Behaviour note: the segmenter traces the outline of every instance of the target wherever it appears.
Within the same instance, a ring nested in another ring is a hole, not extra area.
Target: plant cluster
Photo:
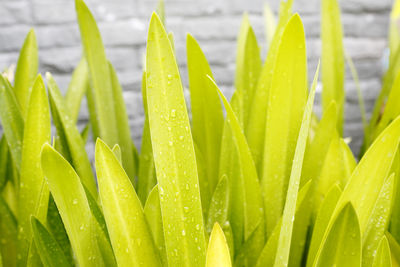
[[[363,118],[365,138],[359,161],[353,155],[343,135],[345,53],[343,48],[339,6],[336,0],[322,0],[322,92],[323,113],[320,119],[312,112],[319,66],[310,87],[307,78],[306,39],[300,15],[292,13],[293,0],[282,1],[277,24],[267,7],[268,53],[264,62],[253,30],[246,14],[241,25],[238,41],[234,95],[229,102],[217,86],[206,58],[194,37],[187,35],[187,62],[191,108],[190,121],[175,55],[173,34],[165,31],[163,1],[150,19],[142,89],[145,117],[140,154],[133,144],[121,87],[112,64],[108,61],[96,22],[83,0],[75,0],[84,55],[73,74],[66,95],[62,95],[51,74],[46,72],[46,85],[38,70],[38,50],[34,32],[30,31],[21,49],[14,80],[10,72],[0,75],[0,116],[3,132],[0,143],[0,266],[168,266],[172,267],[191,266],[277,266],[400,266],[400,157],[398,148],[400,140],[400,58],[400,35],[396,22],[400,15],[400,1],[395,1],[391,18],[389,67],[383,79],[383,86],[369,123],[366,119],[361,94],[359,99]],[[91,120],[81,133],[76,127],[81,102],[85,96]],[[84,147],[90,135],[95,143],[95,175]],[[357,82],[357,76],[351,60],[347,58]]]

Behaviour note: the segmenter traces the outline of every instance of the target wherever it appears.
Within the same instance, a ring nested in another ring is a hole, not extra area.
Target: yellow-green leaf
[[[149,122],[147,107],[146,81],[146,74],[147,73],[143,72],[142,85],[142,94],[145,119],[143,128],[141,148],[141,152],[139,156],[138,177],[137,189],[137,193],[143,205],[145,204],[147,198],[149,193],[154,187],[157,182],[156,174],[155,171],[154,160],[151,141]]]
[[[46,222],[49,197],[49,190],[40,165],[40,155],[42,147],[45,143],[50,143],[51,139],[51,128],[50,109],[45,86],[41,76],[39,75],[34,83],[28,105],[23,142],[20,182],[18,218],[19,226],[19,252],[21,256],[18,263],[23,265],[27,264],[30,265],[36,260],[40,261],[38,255],[34,251],[33,244],[30,218],[32,214],[39,219],[42,223]],[[27,257],[32,253],[33,257]]]
[[[61,248],[57,242],[51,234],[46,228],[39,220],[34,217],[31,218],[31,223],[34,241],[41,259],[41,260],[45,266],[71,267],[74,265],[68,261]]]
[[[15,74],[14,89],[16,97],[21,109],[21,112],[25,118],[26,115],[29,100],[31,89],[35,80],[38,70],[38,49],[36,37],[35,33],[33,29],[31,29],[28,34],[21,49],[19,57]]]
[[[383,236],[380,241],[378,249],[374,258],[373,261],[372,267],[392,267],[391,253],[388,241],[386,237],[387,236]]]
[[[326,239],[317,254],[314,266],[320,267],[331,266],[356,267],[361,265],[361,236],[360,227],[355,209],[349,201],[338,214],[334,220],[332,227],[329,232]]]
[[[84,188],[82,185],[79,177],[70,164],[55,150],[50,145],[45,144],[41,153],[41,165],[50,190],[58,209],[75,255],[79,265],[84,267],[88,266],[105,266],[95,238],[94,219],[89,206]]]
[[[341,136],[343,133],[344,105],[345,96],[344,85],[344,80],[345,70],[344,61],[343,36],[340,15],[340,9],[338,4],[338,0],[323,0],[321,6],[321,28],[322,50],[321,65],[322,63],[322,81],[323,85],[322,98],[323,110],[327,110],[328,107],[333,100],[336,102],[338,111],[337,116],[337,126],[338,132]]]
[[[23,139],[24,127],[24,119],[19,105],[9,82],[0,74],[0,116],[4,134],[8,143],[11,154],[14,162],[18,170],[20,170],[21,164],[21,148]]]
[[[380,245],[380,240],[385,236],[385,232],[388,228],[389,220],[390,222],[391,208],[393,205],[393,200],[395,176],[396,175],[392,174],[386,180],[381,189],[372,212],[366,229],[363,235],[363,249],[362,262],[363,266],[372,266],[375,261],[374,259]]]
[[[292,10],[293,0],[289,0],[287,1],[281,1],[280,10],[279,21],[274,34],[265,62],[263,66],[255,89],[253,98],[254,100],[249,115],[247,127],[249,130],[246,135],[254,160],[259,175],[261,178],[265,134],[269,94],[272,78],[274,74],[274,68],[277,55],[282,36],[287,23],[291,16]]]
[[[307,142],[310,125],[315,94],[319,72],[319,65],[316,71],[311,89],[304,112],[298,137],[290,176],[285,205],[282,217],[282,223],[274,266],[278,267],[281,266],[287,266],[289,261],[289,256],[291,244],[294,221],[296,209],[296,205],[298,194],[305,150]]]
[[[342,192],[339,186],[335,184],[330,189],[327,193],[318,211],[315,221],[314,225],[311,239],[310,244],[308,249],[307,262],[306,267],[312,266],[312,265],[316,256],[327,226]]]
[[[205,177],[199,176],[199,181],[201,190],[202,203],[207,211],[208,210],[209,202],[216,187],[219,179],[218,175],[219,169],[219,162],[221,142],[223,127],[223,115],[221,103],[217,92],[209,85],[207,75],[213,77],[210,67],[205,56],[196,40],[191,35],[187,35],[187,52],[188,70],[192,117],[192,128],[193,140],[197,145],[205,161]]]
[[[89,75],[93,89],[93,97],[100,137],[109,145],[112,146],[118,142],[118,127],[115,113],[115,109],[113,93],[113,87],[110,74],[110,69],[106,57],[103,43],[101,38],[100,33],[93,16],[86,5],[83,0],[75,0],[75,3],[79,26],[85,56],[89,70]]]
[[[144,213],[146,217],[147,221],[153,237],[154,242],[160,254],[161,261],[163,266],[167,266],[167,256],[165,247],[165,243],[161,211],[159,194],[158,185],[155,185],[153,189],[150,192],[145,204],[144,209]]]
[[[136,151],[136,149],[131,138],[131,133],[129,123],[128,115],[126,109],[125,103],[122,92],[122,89],[117,76],[116,72],[110,62],[109,64],[110,72],[112,88],[113,97],[113,101],[115,108],[115,119],[118,123],[117,122],[118,143],[121,149],[121,156],[122,164],[124,168],[131,180],[132,184],[135,184],[135,177],[137,172],[137,168],[136,163],[134,158],[134,154],[132,150]]]
[[[252,103],[255,90],[261,69],[261,61],[260,52],[255,34],[249,22],[248,15],[244,14],[238,40],[237,55],[236,62],[235,87],[237,91],[240,110],[239,111],[240,114],[236,114],[246,133],[247,131],[248,119]]]
[[[263,192],[266,221],[267,236],[270,234],[281,216],[283,211],[290,174],[301,123],[304,109],[307,98],[307,69],[305,37],[302,21],[297,13],[289,21],[284,31],[277,55],[274,70],[269,97],[264,147],[263,169],[261,179],[261,184]]]
[[[218,223],[215,223],[213,229],[211,233],[210,239],[207,251],[206,267],[228,267],[232,266],[231,262],[231,258],[229,252],[229,248],[223,231]]]
[[[121,164],[107,145],[102,141],[99,138],[96,143],[96,153],[95,157],[100,199],[102,204],[105,219],[113,248],[118,265],[123,266],[160,266],[160,262],[153,243],[152,237],[147,225],[141,204],[131,183]]]
[[[205,240],[203,219],[194,147],[179,72],[173,51],[166,32],[158,16],[154,12],[150,22],[147,45],[146,66],[147,102],[151,137],[159,189],[167,255],[169,266],[205,266]]]
[[[97,190],[89,159],[85,149],[85,145],[81,136],[74,122],[72,121],[67,109],[64,98],[63,98],[55,81],[49,72],[46,75],[53,118],[56,125],[58,135],[62,138],[61,143],[66,153],[62,153],[70,162],[78,174],[83,183],[89,190],[92,195],[97,199]],[[57,118],[57,121],[54,119]]]
[[[269,266],[273,266],[277,253],[276,253],[278,245],[280,233],[282,222],[282,216],[277,225],[274,229],[263,249],[257,261],[256,267]],[[309,199],[308,199],[310,195],[311,181],[307,182],[299,191],[298,198],[296,204],[296,212],[294,224],[294,228],[298,228],[298,221],[301,216],[303,216],[299,214],[306,212],[309,207]]]
[[[4,266],[16,266],[17,256],[17,229],[18,231],[17,221],[14,215],[5,201],[1,195],[0,197],[0,237],[2,241],[0,244],[0,249],[2,257],[2,262]]]
[[[248,241],[247,240],[260,223],[264,223],[264,211],[262,203],[262,195],[256,169],[245,137],[239,121],[227,100],[213,80],[209,76],[209,81],[214,87],[219,94],[225,107],[227,114],[227,121],[231,129],[234,142],[238,152],[239,174],[239,186],[243,196],[243,211],[244,231],[244,241]],[[261,233],[257,236],[256,247],[252,254],[247,255],[249,261],[254,262],[257,260],[258,256],[262,249],[264,242],[264,228],[262,225],[261,229]]]
[[[75,123],[77,122],[81,106],[81,102],[83,97],[86,93],[90,84],[89,85],[88,67],[85,58],[82,58],[79,63],[75,69],[73,73],[65,96],[65,100],[67,108],[71,117],[71,120]]]

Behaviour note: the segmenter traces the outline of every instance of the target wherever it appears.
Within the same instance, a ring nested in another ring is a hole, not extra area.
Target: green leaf
[[[30,95],[31,88],[36,78],[38,70],[38,49],[36,37],[35,33],[33,29],[31,29],[28,34],[21,49],[19,57],[15,74],[15,78],[14,87],[15,95],[21,109],[21,112],[25,118],[27,109]]]
[[[372,142],[390,123],[391,122],[400,114],[400,108],[398,104],[398,100],[400,97],[400,72],[399,72],[394,82],[387,100],[384,111],[380,118],[378,123],[374,129],[370,140],[368,140]]]
[[[223,231],[218,223],[215,223],[213,229],[211,233],[210,239],[207,251],[206,267],[228,267],[232,266],[231,262],[231,258],[229,252],[229,248]]]
[[[188,70],[192,117],[192,132],[194,141],[198,146],[200,152],[203,156],[205,161],[205,177],[199,176],[200,189],[205,188],[201,192],[203,208],[208,209],[210,200],[219,180],[218,174],[219,170],[219,162],[221,142],[223,127],[223,115],[221,103],[217,92],[209,84],[207,76],[213,77],[210,67],[205,56],[196,40],[191,35],[187,35],[187,52]]]
[[[73,266],[73,264],[68,261],[61,248],[57,242],[51,234],[39,220],[32,216],[31,221],[32,229],[34,241],[39,254],[42,261],[45,266],[58,267],[62,267]]]
[[[246,133],[247,131],[247,124],[255,90],[261,69],[261,61],[260,52],[255,34],[250,25],[247,14],[244,14],[238,40],[237,55],[236,62],[235,87],[238,93],[239,98],[240,114],[237,114],[239,120],[244,127]]]
[[[164,0],[159,0],[156,8],[156,12],[160,19],[160,20],[164,26],[165,27],[166,27],[165,20],[165,5]]]
[[[297,142],[290,176],[285,205],[282,217],[282,223],[274,266],[286,266],[288,265],[293,229],[295,213],[302,168],[303,164],[304,154],[308,137],[315,94],[319,72],[319,65],[316,71],[311,89],[304,112]]]
[[[282,222],[282,216],[277,225],[274,229],[263,249],[257,261],[256,267],[269,266],[273,266],[275,260],[279,239]],[[298,195],[298,199],[296,203],[296,212],[294,224],[294,228],[298,228],[298,221],[301,216],[300,214],[305,212],[309,207],[308,199],[310,194],[311,181],[307,182],[300,190]]]
[[[400,140],[400,117],[384,130],[371,146],[354,170],[344,190],[339,199],[334,211],[323,235],[322,244],[331,228],[334,220],[338,215],[339,212],[350,200],[358,215],[358,220],[360,225],[361,233],[364,234],[370,223],[370,219],[373,214],[373,210],[380,193],[380,189],[388,176]],[[375,160],[379,157],[379,161]]]
[[[77,66],[74,71],[65,96],[65,100],[66,106],[72,121],[76,123],[78,119],[79,113],[81,106],[81,102],[83,97],[86,93],[90,85],[89,83],[88,68],[85,58],[82,58]]]
[[[18,170],[20,170],[21,164],[21,147],[23,139],[24,125],[24,119],[20,107],[9,83],[1,74],[0,76],[0,116],[5,136],[9,145],[9,148],[14,162]]]
[[[336,121],[337,113],[336,106],[335,102],[332,102],[327,110],[325,110],[320,121],[317,126],[314,133],[314,137],[311,142],[307,145],[304,157],[304,164],[302,170],[302,175],[301,186],[309,180],[313,178],[314,183],[318,183],[317,179],[320,175],[322,169],[330,147],[331,142],[335,135],[336,131]]]
[[[122,89],[118,80],[116,72],[110,62],[109,64],[113,93],[113,101],[115,108],[115,118],[117,122],[118,141],[121,149],[122,164],[130,179],[133,185],[134,183],[137,170],[136,169],[137,167],[134,158],[134,153],[132,153],[132,150],[136,150],[131,138],[131,134],[130,130],[129,121],[123,96],[122,93]]]
[[[194,147],[179,73],[172,48],[164,28],[157,15],[153,13],[150,23],[146,57],[147,101],[151,137],[159,189],[167,255],[168,255],[168,266],[205,266],[205,241],[203,220]]]
[[[7,170],[8,172],[9,165],[12,165],[12,160],[9,155],[9,150],[7,142],[5,135],[3,135],[0,140],[0,191],[2,191],[6,184],[8,180]]]
[[[322,98],[323,110],[326,110],[333,100],[336,102],[338,111],[337,124],[338,134],[343,135],[344,104],[345,96],[344,85],[345,65],[344,61],[343,36],[340,15],[340,9],[337,0],[323,0],[321,6],[321,29],[322,51],[321,64],[322,62],[322,81],[323,85]]]
[[[320,204],[333,184],[337,184],[343,189],[347,183],[356,165],[356,162],[352,153],[350,149],[343,139],[339,138],[335,130],[335,135],[332,140],[329,147],[324,163],[322,167],[316,188],[315,203],[315,211],[317,210]]]
[[[268,49],[271,45],[271,43],[273,39],[277,25],[276,19],[274,14],[269,4],[265,3],[263,12],[265,31],[265,37]]]
[[[378,249],[374,258],[373,261],[372,267],[392,267],[391,253],[388,241],[385,235],[380,240]]]
[[[149,194],[146,203],[144,207],[144,213],[146,218],[153,237],[154,242],[159,251],[162,264],[162,266],[167,266],[167,256],[166,252],[164,235],[163,228],[163,223],[162,219],[160,203],[158,185],[155,185]]]
[[[230,196],[228,179],[226,175],[221,177],[215,190],[211,200],[207,218],[206,229],[207,233],[210,234],[216,222],[220,225],[224,225],[228,220],[229,206],[229,202]]]
[[[286,194],[296,146],[296,141],[298,137],[304,109],[307,98],[307,68],[305,38],[303,25],[299,15],[296,14],[291,18],[286,27],[278,50],[271,86],[269,98],[265,136],[264,149],[263,167],[261,179],[261,186],[263,191],[266,222],[267,236],[269,236],[282,214],[284,207]]]
[[[139,158],[139,166],[138,175],[137,192],[139,198],[144,206],[150,192],[157,182],[156,174],[155,170],[153,153],[150,133],[149,122],[147,107],[146,81],[146,74],[144,71],[142,81],[142,90],[143,102],[145,117],[142,136],[141,151]]]
[[[28,105],[26,119],[22,150],[22,160],[21,167],[18,216],[19,228],[19,252],[21,256],[18,263],[24,265],[29,265],[36,260],[40,261],[38,255],[34,252],[31,227],[31,215],[37,217],[41,222],[45,223],[46,221],[49,197],[49,190],[44,178],[40,163],[40,154],[43,144],[51,142],[51,126],[50,109],[44,83],[40,74],[34,83]]]
[[[335,210],[333,218],[337,215],[339,210],[348,202],[351,201],[358,215],[361,232],[364,234],[370,222],[371,215],[373,214],[373,209],[379,196],[381,188],[389,174],[400,140],[400,118],[397,118],[384,130],[374,142],[363,157],[353,172],[339,200]]]
[[[392,257],[393,266],[400,266],[400,245],[395,239],[389,232],[386,232],[386,237],[389,243],[391,253]]]
[[[50,194],[46,224],[48,228],[47,228],[60,246],[64,254],[67,258],[70,263],[74,261],[72,254],[72,250],[70,241],[67,234],[59,212],[53,198],[51,194]]]
[[[86,194],[79,177],[70,164],[56,151],[49,145],[45,144],[42,150],[41,157],[41,165],[47,181],[50,190],[60,214],[79,266],[104,266],[101,254],[97,245],[95,237],[94,219],[87,200]]]
[[[254,160],[259,175],[261,178],[262,167],[262,163],[264,152],[264,141],[265,137],[267,113],[268,105],[269,93],[274,72],[274,68],[277,55],[283,33],[287,23],[290,18],[292,13],[291,9],[292,9],[293,0],[289,0],[287,1],[281,1],[279,21],[277,26],[264,64],[261,71],[257,85],[255,89],[253,99],[254,99],[249,116],[247,128],[249,130],[246,135]]]
[[[0,238],[2,242],[0,242],[0,249],[2,257],[2,262],[4,266],[16,266],[17,252],[18,252],[17,247],[17,221],[9,207],[1,195],[0,198]]]
[[[391,174],[386,180],[381,189],[378,197],[374,206],[366,229],[363,234],[363,247],[362,262],[363,266],[372,266],[374,261],[374,256],[377,252],[380,246],[381,240],[384,236],[389,224],[391,212],[391,208],[393,205],[394,183],[394,179],[395,175]]]
[[[83,183],[89,190],[93,196],[97,196],[97,190],[89,159],[86,153],[85,144],[75,124],[71,119],[64,100],[55,81],[52,77],[50,73],[46,73],[53,119],[57,129],[57,134],[60,138],[60,142],[64,149],[61,153],[72,165],[78,174]]]
[[[313,264],[318,251],[320,245],[322,241],[327,227],[334,210],[342,192],[341,188],[336,184],[334,184],[327,193],[319,209],[316,217],[311,239],[310,244],[308,250],[307,262],[306,266],[309,267]]]
[[[234,242],[236,245],[235,249],[238,249],[244,238],[244,199],[242,181],[239,161],[238,150],[232,135],[232,130],[227,120],[225,120],[223,134],[221,142],[220,165],[219,176],[222,177],[226,176],[228,180],[230,194],[233,196],[229,204],[229,220],[231,224],[232,231]],[[234,92],[230,103],[234,104],[237,95]]]
[[[214,87],[219,94],[225,107],[227,114],[227,121],[231,129],[234,142],[238,152],[239,174],[239,187],[241,187],[243,198],[243,208],[244,226],[244,242],[248,239],[253,231],[257,228],[258,224],[263,223],[264,211],[262,203],[262,195],[256,169],[245,137],[239,121],[227,100],[210,76],[209,81]],[[261,251],[264,243],[264,227],[261,227],[262,231],[258,236],[256,248],[251,255],[247,255],[249,262],[255,262],[258,257],[258,255]]]
[[[355,209],[349,201],[342,209],[334,220],[332,227],[329,232],[325,241],[319,251],[318,251],[314,266],[347,266],[352,267],[361,266],[361,236],[360,227]]]
[[[100,198],[103,208],[104,216],[117,262],[121,266],[161,266],[154,247],[150,231],[147,226],[142,207],[134,189],[128,177],[120,163],[111,150],[104,142],[99,139],[96,142],[96,154],[95,156]]]
[[[118,142],[118,129],[115,107],[115,102],[110,100],[114,99],[112,82],[111,78],[109,65],[106,58],[104,47],[99,30],[93,16],[86,5],[82,0],[75,0],[75,3],[82,43],[86,60],[88,65],[91,84],[93,88],[93,101],[98,124],[100,137],[109,145],[112,146]]]

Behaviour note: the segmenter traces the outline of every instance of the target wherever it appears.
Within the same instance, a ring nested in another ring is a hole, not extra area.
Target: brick
[[[137,45],[144,44],[146,39],[146,25],[141,20],[134,18],[122,21],[106,22],[102,22],[98,23],[103,40],[105,45],[110,46]]]
[[[31,13],[29,7],[29,3],[26,1],[2,1],[4,2],[0,2],[0,25],[4,25],[23,24],[31,23],[32,19]]]
[[[71,46],[75,46],[80,44],[80,36],[78,26],[75,22],[74,24],[50,25],[42,25],[34,28],[37,32],[38,44],[40,48],[66,47]]]
[[[33,17],[36,24],[55,24],[68,23],[72,22],[76,23],[77,20],[76,17],[74,1],[68,1],[46,0],[40,0],[42,1],[35,0],[32,5]]]
[[[340,2],[341,10],[344,12],[362,13],[363,12],[389,12],[391,9],[392,4],[392,0],[381,0],[377,1],[373,0],[341,0]]]
[[[107,57],[116,69],[117,70],[133,70],[138,68],[141,64],[142,56],[138,54],[138,50],[136,48],[132,47],[109,47],[106,49],[106,53]]]
[[[169,0],[165,2],[165,8],[166,16],[194,16],[198,17],[214,15],[215,16],[226,11],[229,7],[227,5],[229,2],[222,0],[217,1],[211,0],[194,1],[180,0]],[[155,10],[157,6],[158,0],[149,0],[143,1],[139,0],[138,3],[138,10],[140,15],[146,18],[150,18],[151,13]]]
[[[57,73],[66,73],[70,74],[74,69],[82,56],[82,50],[80,46],[75,46],[77,47],[55,48],[47,49],[39,51],[40,65],[40,70],[43,72],[49,71]]]
[[[29,31],[29,26],[23,25],[14,25],[16,26],[11,26],[3,27],[0,32],[0,50],[1,52],[10,51],[19,51],[19,50],[22,46],[26,35]]]

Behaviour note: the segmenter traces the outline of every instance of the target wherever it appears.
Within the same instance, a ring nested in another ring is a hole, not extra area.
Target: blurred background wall
[[[266,1],[277,15],[279,4],[279,0],[165,0],[166,24],[169,31],[174,31],[177,57],[184,85],[187,86],[185,39],[186,33],[190,33],[198,40],[210,63],[216,80],[228,96],[232,94],[235,68],[236,39],[243,12],[249,12],[250,21],[255,30],[264,58],[266,53],[265,32],[263,14],[263,5]],[[81,57],[80,39],[73,0],[0,0],[0,68],[5,68],[17,62],[18,52],[29,29],[34,26],[39,41],[40,72],[51,71],[64,92],[68,85],[71,73]],[[98,22],[106,48],[107,55],[116,68],[123,87],[135,144],[139,147],[143,121],[143,112],[141,98],[141,73],[148,24],[151,13],[157,5],[157,0],[86,0]],[[384,69],[386,41],[391,5],[392,0],[340,0],[345,38],[344,42],[346,51],[353,59],[359,74],[368,114],[375,98],[380,89],[382,73]],[[320,0],[295,0],[294,10],[301,15],[306,30],[310,80],[314,73],[320,52],[319,30],[320,26]],[[353,139],[351,146],[356,153],[361,142],[362,128],[355,87],[349,71],[347,71],[346,86],[346,120],[345,135]],[[87,111],[83,107],[80,122],[82,126],[87,120]]]

